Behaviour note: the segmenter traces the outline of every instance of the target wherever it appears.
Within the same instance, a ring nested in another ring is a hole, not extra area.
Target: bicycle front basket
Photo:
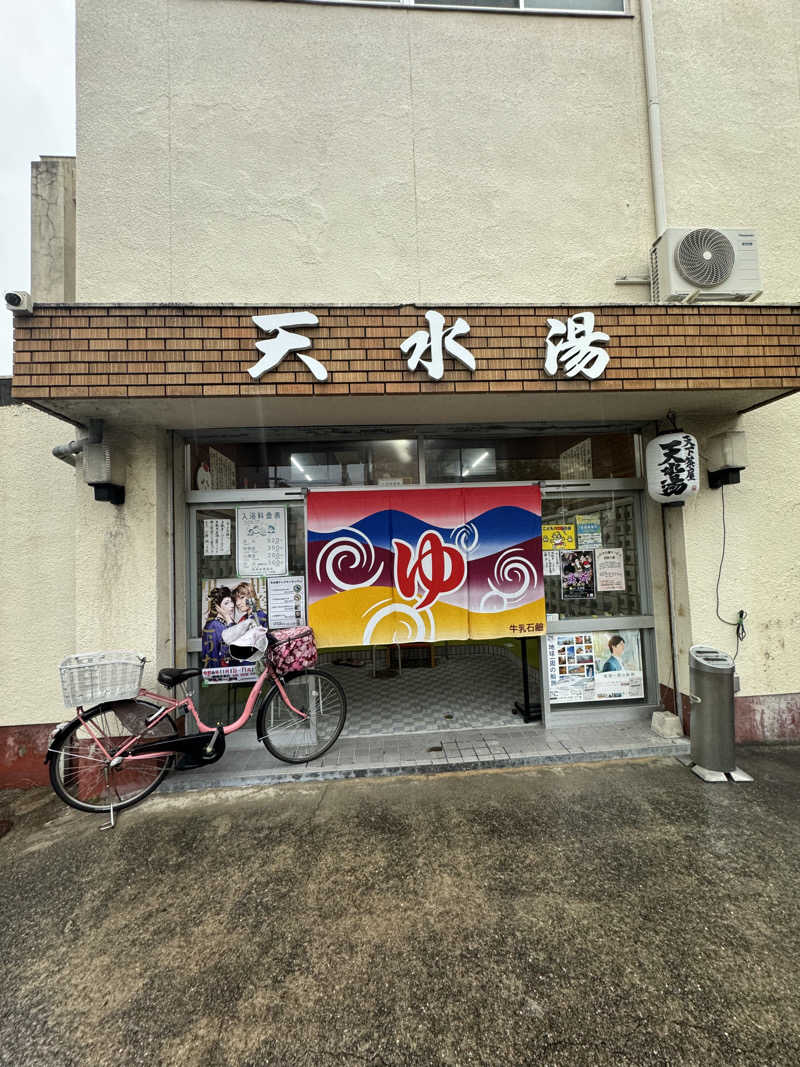
[[[59,666],[64,701],[66,708],[89,707],[109,700],[134,698],[139,692],[145,659],[133,651],[110,651],[78,654],[65,658]]]
[[[282,675],[309,667],[317,662],[317,650],[313,630],[307,626],[272,631],[277,643],[269,647],[269,657],[271,665],[277,674]]]

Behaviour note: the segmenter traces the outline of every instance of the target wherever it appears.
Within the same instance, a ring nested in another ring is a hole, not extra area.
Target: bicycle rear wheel
[[[148,729],[145,719],[160,707],[156,703],[139,699],[108,702],[83,714],[83,722],[76,720],[68,731],[51,743],[49,768],[51,784],[57,795],[67,804],[79,810],[100,813],[132,806],[156,789],[168,771],[173,758],[171,754],[132,759],[123,756],[118,766],[111,766],[116,751],[131,738],[143,733],[147,742],[178,736],[172,717],[168,715]]]
[[[346,698],[340,683],[332,676],[318,669],[311,668],[281,681],[291,703],[305,714],[306,718],[300,717],[285,704],[277,685],[273,685],[259,705],[256,723],[258,737],[273,756],[286,763],[305,763],[322,756],[335,743],[344,725],[346,714]]]

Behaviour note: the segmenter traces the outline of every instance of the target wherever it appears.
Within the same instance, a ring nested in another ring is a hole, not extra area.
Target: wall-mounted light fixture
[[[746,436],[745,431],[728,431],[713,436],[704,444],[707,460],[709,487],[713,489],[720,488],[724,485],[740,483],[740,471],[747,467]]]

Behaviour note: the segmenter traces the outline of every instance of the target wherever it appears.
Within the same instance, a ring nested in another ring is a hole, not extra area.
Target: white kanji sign
[[[546,357],[544,369],[548,375],[554,376],[559,368],[559,361],[563,366],[566,377],[571,378],[580,373],[589,379],[596,379],[602,374],[609,362],[609,355],[601,345],[609,342],[609,335],[594,330],[595,316],[591,311],[573,315],[565,323],[557,319],[547,319],[550,329],[546,339]]]
[[[419,330],[404,341],[400,347],[405,355],[413,349],[408,361],[408,368],[413,371],[421,364],[433,380],[439,381],[444,374],[443,349],[469,369],[474,372],[476,364],[473,355],[454,339],[470,332],[470,327],[464,319],[458,317],[450,329],[444,330],[445,318],[438,312],[430,310],[424,315],[429,325],[429,331]],[[426,360],[422,358],[430,349],[430,358]]]
[[[307,366],[318,381],[326,381],[329,373],[323,363],[303,352],[313,344],[310,339],[301,334],[291,332],[284,327],[313,326],[319,323],[317,316],[310,312],[292,312],[280,314],[253,316],[253,323],[267,333],[274,333],[275,336],[256,343],[257,349],[263,353],[262,357],[248,372],[252,378],[257,379],[266,372],[275,368],[291,352],[295,352],[303,363]]]

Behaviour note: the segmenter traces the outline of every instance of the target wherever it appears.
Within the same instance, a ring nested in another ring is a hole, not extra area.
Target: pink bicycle
[[[298,657],[297,650],[305,635],[292,631],[269,636],[269,648],[257,662],[260,671],[240,717],[230,724],[210,726],[203,722],[184,687],[182,699],[169,698],[139,687],[144,659],[132,653],[103,653],[71,657],[60,666],[66,703],[77,708],[76,717],[53,730],[46,755],[52,788],[63,801],[78,810],[110,814],[113,827],[115,811],[132,806],[156,790],[174,763],[180,771],[215,763],[225,752],[225,736],[242,728],[255,710],[257,738],[273,756],[286,763],[299,764],[321,757],[337,741],[346,719],[346,698],[338,679],[315,667],[284,671],[286,663],[316,662],[312,631],[305,629],[311,649]],[[163,668],[157,678],[163,687],[173,689],[202,674],[200,669]],[[193,734],[180,734],[175,723],[189,712],[199,731]],[[121,694],[98,702],[97,695]],[[268,679],[273,683],[266,693],[262,692]]]

